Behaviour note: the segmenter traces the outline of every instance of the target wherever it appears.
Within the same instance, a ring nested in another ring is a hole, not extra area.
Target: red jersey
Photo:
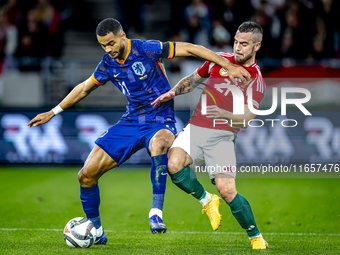
[[[215,105],[230,112],[233,112],[233,95],[230,90],[230,86],[236,86],[243,94],[244,100],[244,104],[248,104],[248,95],[251,89],[252,93],[252,103],[255,109],[258,109],[261,101],[264,95],[266,86],[258,65],[256,61],[251,66],[247,67],[242,66],[250,73],[252,80],[247,86],[243,84],[240,79],[237,79],[237,85],[231,82],[228,76],[227,70],[216,64],[208,61],[197,69],[197,73],[203,78],[209,78],[205,85],[202,95],[206,101],[206,106],[210,106]],[[202,99],[194,111],[194,112],[190,121],[191,124],[205,128],[222,129],[234,132],[234,131],[238,132],[239,129],[235,129],[226,123],[222,124],[216,124],[222,121],[216,121],[214,126],[214,119],[207,118],[205,114],[202,114]],[[219,55],[229,60],[234,64],[241,65],[235,61],[233,53],[216,53]]]

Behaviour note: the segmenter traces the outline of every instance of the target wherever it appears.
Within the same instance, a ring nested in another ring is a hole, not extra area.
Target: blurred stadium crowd
[[[39,70],[42,58],[50,56],[53,57],[60,57],[62,53],[63,41],[63,34],[65,27],[63,23],[71,14],[70,6],[67,5],[67,1],[56,1],[52,2],[48,0],[27,0],[23,1],[17,0],[2,1],[0,12],[0,40],[1,66],[6,69],[17,68],[20,70]]]
[[[340,23],[335,21],[340,15],[340,1],[330,0],[214,0],[206,1],[202,0],[180,1],[171,1],[172,10],[172,20],[170,20],[173,35],[172,39],[191,42],[209,47],[216,51],[232,51],[233,37],[239,25],[246,20],[256,21],[264,28],[264,37],[262,50],[258,52],[257,58],[280,58],[311,59],[320,60],[340,57]],[[60,57],[62,53],[63,39],[63,33],[66,29],[65,22],[72,14],[74,6],[72,1],[28,0],[7,0],[1,1],[0,18],[0,48],[2,63],[4,58],[19,57],[19,69],[36,69],[38,64],[37,59],[45,56]],[[123,27],[128,31],[132,26],[139,34],[143,34],[143,5],[153,4],[153,0],[139,1],[127,1],[117,0]]]
[[[65,46],[65,32],[79,29],[91,33],[91,39],[96,40],[93,35],[96,25],[103,17],[94,7],[104,3],[106,9],[112,8],[112,16],[120,20],[129,38],[154,39],[180,41],[185,41],[203,45],[215,51],[232,51],[233,37],[238,27],[243,21],[250,20],[259,23],[264,31],[264,38],[261,49],[257,55],[261,67],[276,67],[284,65],[290,66],[295,63],[306,66],[316,66],[325,65],[340,69],[340,24],[336,18],[340,16],[340,1],[336,0],[177,0],[170,1],[152,0],[114,0],[110,1],[78,0],[0,0],[0,75],[7,70],[34,71],[42,70],[42,66],[48,67],[43,70],[48,70],[54,61],[67,57],[64,50]],[[148,34],[146,21],[150,15],[165,15],[169,14],[166,23],[148,25],[149,29],[155,25],[153,32],[158,31],[159,35]],[[170,72],[180,71],[180,60],[172,60],[169,66]],[[154,6],[153,12],[146,13],[150,6]],[[93,62],[98,63],[99,58]],[[86,5],[91,7],[84,9]]]
[[[339,39],[340,23],[335,21],[340,14],[340,1],[330,0],[224,0],[216,1],[192,0],[183,10],[183,24],[179,31],[183,36],[183,40],[205,45],[212,44],[214,49],[222,51],[230,51],[233,43],[233,37],[239,25],[244,21],[248,20],[256,22],[261,25],[264,31],[264,36],[262,48],[257,54],[257,58],[281,58],[312,59],[317,60],[334,58],[339,57],[340,43]]]

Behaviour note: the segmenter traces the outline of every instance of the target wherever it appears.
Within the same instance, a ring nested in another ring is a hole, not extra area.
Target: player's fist
[[[251,76],[247,70],[241,66],[239,65],[234,64],[230,64],[228,67],[228,75],[231,81],[236,85],[237,85],[235,78],[240,78],[245,85],[249,85],[248,84],[251,80]]]
[[[151,104],[154,107],[158,106],[160,103],[168,101],[174,98],[175,96],[175,91],[170,90],[170,91],[167,92],[163,94],[153,101]]]
[[[28,126],[31,127],[32,127],[32,124],[35,127],[46,123],[52,119],[55,115],[53,111],[51,109],[51,111],[39,114],[28,123]]]

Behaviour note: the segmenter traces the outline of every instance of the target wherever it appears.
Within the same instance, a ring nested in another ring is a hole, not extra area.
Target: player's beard
[[[245,65],[243,64],[247,63],[248,60],[252,58],[255,53],[254,49],[255,47],[255,45],[252,49],[251,53],[245,56],[244,57],[243,59],[239,59],[239,60],[236,58],[235,57],[236,62],[237,62],[242,65]]]

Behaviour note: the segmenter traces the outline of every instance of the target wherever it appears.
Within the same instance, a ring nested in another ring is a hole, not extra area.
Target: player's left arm
[[[231,80],[236,84],[235,78],[240,78],[244,84],[248,84],[251,80],[251,76],[247,70],[242,67],[238,65],[233,64],[227,59],[220,56],[214,52],[202,46],[188,43],[180,42],[175,42],[175,57],[184,57],[188,56],[197,57],[214,63],[228,70],[228,75]]]
[[[216,105],[212,106],[207,106],[207,113],[206,117],[208,118],[217,119],[227,119],[229,123],[227,124],[230,124],[232,120],[232,127],[235,128],[240,128],[244,129],[247,128],[256,115],[250,111],[248,106],[246,103],[244,106],[244,114],[242,115],[235,115],[231,112],[221,108],[217,107]]]

